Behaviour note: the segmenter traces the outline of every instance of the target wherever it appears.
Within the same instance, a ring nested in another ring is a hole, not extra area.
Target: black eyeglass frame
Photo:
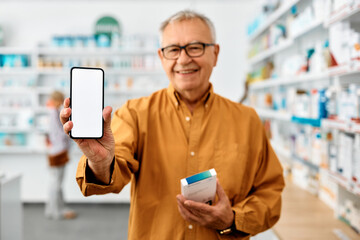
[[[185,53],[191,58],[201,57],[205,52],[205,48],[208,46],[215,46],[215,43],[209,43],[197,42],[193,42],[182,46],[176,45],[171,45],[161,48],[162,53],[164,57],[165,58],[169,60],[175,60],[179,58],[181,54],[181,50],[184,49]],[[193,56],[189,55],[186,49],[189,45],[190,46],[194,44],[201,44],[203,46],[203,50],[202,54],[201,54],[197,56]],[[165,54],[164,55],[164,50],[170,47],[178,47],[180,50],[178,56],[175,58],[167,58]]]

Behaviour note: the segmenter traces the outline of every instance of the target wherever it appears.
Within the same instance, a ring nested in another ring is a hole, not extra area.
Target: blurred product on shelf
[[[337,200],[338,190],[337,184],[326,169],[327,168],[321,168],[319,171],[319,188],[318,197],[326,204],[332,209],[335,209]]]
[[[327,69],[328,68],[334,67],[339,65],[338,64],[335,59],[333,54],[331,52],[329,46],[329,40],[326,40],[324,44],[324,49],[323,53]]]
[[[11,108],[16,109],[30,108],[32,105],[32,101],[31,96],[15,94],[11,93],[7,94],[3,93],[1,93],[0,103],[0,107],[7,109]]]
[[[74,66],[88,66],[104,68],[117,69],[133,69],[160,70],[160,63],[157,56],[155,54],[151,55],[137,56],[118,56],[114,52],[114,56],[104,57],[98,56],[76,57],[70,57],[69,53],[69,57],[65,57],[51,56],[51,54],[48,56],[40,56],[37,64],[39,69],[47,69],[51,68],[58,69],[68,69]]]
[[[254,69],[250,73],[250,83],[272,79],[277,79],[283,77],[300,76],[304,74],[321,74],[325,72],[328,68],[334,67],[338,65],[334,57],[329,48],[328,40],[325,40],[324,44],[318,41],[313,48],[308,48],[306,54],[301,55],[299,54],[295,54],[287,57],[286,61],[282,62],[281,67],[274,65],[273,61],[268,61],[263,65]]]
[[[18,54],[7,54],[1,55],[0,53],[0,68],[6,69],[15,68],[20,68],[29,67],[30,65],[29,57],[28,55]]]
[[[260,3],[261,8],[260,6],[261,11],[260,13],[256,15],[255,19],[248,25],[247,30],[247,35],[250,36],[254,34],[260,28],[264,25],[267,20],[267,18],[279,8],[283,1],[277,0],[262,0]]]
[[[305,165],[295,161],[292,168],[292,179],[295,184],[300,187],[306,190],[312,194],[317,195],[319,188],[319,176],[317,171],[312,168],[310,168]]]
[[[36,82],[36,78],[32,76],[15,76],[17,77],[11,76],[1,76],[0,79],[0,89],[7,88],[16,88],[31,87],[35,86]]]
[[[339,22],[332,24],[329,28],[329,45],[330,49],[333,54],[336,61],[339,65],[348,64],[352,61],[360,60],[360,50],[359,46],[360,42],[360,32],[359,34],[360,27],[359,23],[355,22],[343,21],[345,22]]]
[[[24,146],[27,144],[26,135],[23,133],[8,133],[0,132],[0,148],[3,148],[9,146]]]
[[[273,62],[269,61],[264,64],[264,65],[248,74],[248,79],[246,80],[250,83],[249,84],[259,81],[262,81],[273,77],[274,66]]]
[[[360,210],[359,206],[355,206],[357,205],[352,201],[348,199],[346,199],[344,203],[344,205],[340,205],[339,207],[339,211],[340,219],[344,221],[346,223],[351,226],[358,231],[360,230]]]
[[[250,92],[250,105],[256,108],[264,108],[285,111],[297,117],[315,119],[321,119],[325,118],[336,119],[343,121],[347,121],[360,122],[360,85],[356,84],[349,84],[347,88],[341,88],[332,86],[328,88],[317,89],[313,88],[309,90],[299,88],[289,87],[286,88],[281,86],[272,88],[265,91]]]
[[[85,35],[60,35],[52,36],[50,43],[42,43],[38,46],[44,48],[48,47],[54,49],[74,49],[76,50],[87,49],[89,50],[105,48],[116,50],[148,50],[150,51],[159,48],[159,38],[155,35],[136,34],[125,36],[121,36],[117,33],[113,33],[111,38],[104,34],[95,35],[97,34]]]

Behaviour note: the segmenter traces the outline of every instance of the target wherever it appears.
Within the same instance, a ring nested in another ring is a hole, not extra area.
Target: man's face
[[[162,65],[169,79],[173,86],[180,94],[185,92],[202,93],[208,89],[209,85],[209,80],[213,67],[216,66],[217,58],[219,50],[219,45],[207,46],[203,55],[199,57],[191,58],[186,54],[184,49],[182,49],[179,58],[175,60],[169,60],[164,57],[160,49],[159,49],[158,53],[162,63]],[[210,30],[204,22],[199,19],[192,19],[171,23],[167,25],[163,32],[162,47],[173,45],[183,46],[187,44],[195,42],[208,43],[213,43],[213,42]]]

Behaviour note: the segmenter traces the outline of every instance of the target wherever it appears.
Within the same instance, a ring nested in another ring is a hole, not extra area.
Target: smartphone
[[[73,123],[73,127],[69,134],[72,139],[100,139],[103,135],[103,130],[104,122],[102,114],[104,106],[104,71],[100,68],[78,67],[73,67],[70,71],[70,100],[71,114],[70,119]]]

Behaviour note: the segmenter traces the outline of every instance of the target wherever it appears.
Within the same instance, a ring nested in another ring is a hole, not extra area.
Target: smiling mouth
[[[183,74],[188,74],[193,73],[198,71],[198,69],[192,69],[190,70],[183,70],[175,71],[176,73]]]

